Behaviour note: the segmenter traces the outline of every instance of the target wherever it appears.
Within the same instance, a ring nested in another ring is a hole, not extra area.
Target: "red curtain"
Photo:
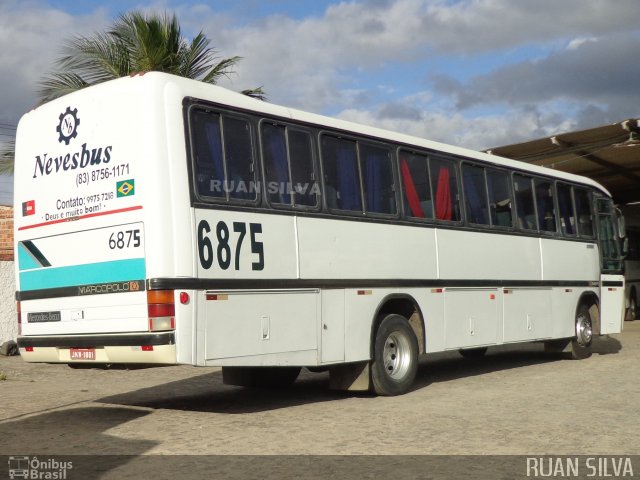
[[[401,171],[403,179],[405,193],[411,212],[411,216],[424,219],[425,215],[421,207],[419,197],[414,183],[407,163],[405,159],[402,159],[401,164]]]
[[[440,167],[438,177],[437,187],[435,199],[435,214],[437,219],[442,220],[452,220],[452,202],[450,184],[450,179],[449,170],[445,167]]]

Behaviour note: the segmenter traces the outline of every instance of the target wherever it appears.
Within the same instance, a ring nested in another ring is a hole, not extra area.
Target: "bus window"
[[[430,177],[435,199],[435,216],[437,220],[456,221],[460,221],[461,217],[460,215],[459,198],[457,176],[454,162],[446,159],[435,157],[430,157],[429,162]]]
[[[484,172],[484,168],[475,165],[463,164],[462,168],[463,186],[465,196],[466,212],[468,223],[487,225],[490,223],[488,212],[488,206],[486,190],[486,181]]]
[[[557,231],[555,209],[554,203],[552,183],[546,180],[536,179],[534,180],[536,196],[536,202],[538,218],[538,224],[541,231],[550,233],[554,233]]]
[[[270,203],[291,206],[317,206],[317,187],[314,188],[315,175],[313,166],[312,145],[309,133],[265,122],[261,126],[267,196],[268,196]]]
[[[533,195],[532,180],[530,177],[514,174],[513,179],[515,195],[517,219],[519,228],[527,230],[537,230],[537,224],[535,212],[535,208]]]
[[[588,191],[580,188],[574,188],[574,194],[577,218],[578,220],[578,233],[582,236],[593,238],[594,234],[593,229],[593,221],[591,205]]]
[[[513,227],[512,210],[512,198],[509,177],[507,172],[490,168],[486,169],[491,220],[493,226],[509,227]]]
[[[263,158],[265,171],[266,189],[270,203],[291,205],[291,193],[287,191],[286,186],[290,181],[289,164],[287,156],[285,131],[285,127],[267,123],[263,123],[261,130],[262,130]]]
[[[308,132],[297,130],[287,129],[288,134],[291,177],[294,193],[294,206],[300,206],[313,207],[317,206],[317,194],[319,191],[317,187],[313,161],[312,144],[311,137]]]
[[[223,127],[224,145],[227,174],[227,181],[230,198],[244,200],[255,200],[257,189],[255,188],[254,167],[252,151],[250,126],[246,120],[233,117],[223,117]]]
[[[557,194],[559,209],[561,232],[565,235],[575,236],[576,232],[575,221],[575,216],[571,194],[571,188],[568,184],[558,183],[557,186]]]
[[[433,218],[433,205],[431,191],[429,183],[428,163],[426,156],[402,151],[399,156],[403,187],[403,194],[406,216],[417,218]]]
[[[195,161],[197,170],[196,179],[198,193],[203,196],[212,197],[224,197],[225,193],[222,187],[225,177],[223,156],[222,155],[222,144],[220,132],[220,115],[197,110],[193,113],[193,138]]]
[[[356,142],[325,135],[322,139],[322,157],[325,185],[325,194],[328,208],[333,209],[356,211],[362,211],[362,205],[358,164],[357,159]]]
[[[360,144],[359,149],[366,206],[366,211],[370,213],[391,214],[395,215],[397,211],[396,205],[393,170],[390,153],[387,149],[376,146],[364,144]]]

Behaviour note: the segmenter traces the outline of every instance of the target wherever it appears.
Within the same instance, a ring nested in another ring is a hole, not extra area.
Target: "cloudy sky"
[[[0,141],[8,139],[22,114],[36,104],[35,91],[43,74],[52,71],[64,39],[103,30],[121,13],[131,9],[176,13],[188,39],[202,29],[222,57],[237,55],[244,57],[235,72],[223,85],[236,90],[262,85],[272,102],[477,149],[492,147],[571,130],[587,128],[640,116],[640,0],[359,0],[345,1],[255,0],[163,1],[109,0],[0,0]],[[9,202],[10,183],[0,180],[0,204]]]

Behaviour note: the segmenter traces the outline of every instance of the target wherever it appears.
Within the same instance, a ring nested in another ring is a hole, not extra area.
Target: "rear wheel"
[[[374,357],[372,362],[371,373],[373,388],[376,394],[387,396],[399,395],[406,392],[412,384],[416,376],[418,363],[418,343],[413,330],[406,319],[399,315],[392,314],[384,317],[377,330],[374,342]]]
[[[576,335],[571,342],[571,357],[574,359],[583,359],[591,356],[591,349],[593,337],[592,320],[587,306],[583,304],[579,306],[576,314],[575,325],[575,331]]]

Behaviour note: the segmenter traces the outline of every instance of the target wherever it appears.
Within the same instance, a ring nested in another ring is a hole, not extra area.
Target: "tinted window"
[[[314,169],[313,158],[313,148],[310,134],[303,131],[288,129],[291,177],[294,193],[294,205],[309,206],[316,206],[319,190]]]
[[[400,162],[400,168],[403,186],[403,195],[405,206],[405,211],[408,216],[418,218],[433,218],[433,205],[431,191],[429,181],[428,164],[427,157],[423,155],[413,154],[402,151],[399,156]]]
[[[197,190],[200,195],[211,197],[225,197],[223,186],[225,176],[219,115],[196,110],[192,116],[192,132],[193,152],[196,164],[196,180]]]
[[[515,174],[513,178],[516,206],[518,228],[530,230],[537,230],[532,182],[532,178]]]
[[[224,141],[225,159],[229,197],[233,199],[251,200],[255,200],[257,190],[255,186],[253,157],[252,156],[251,135],[250,126],[246,120],[232,117],[223,117],[223,133]]]
[[[286,134],[285,127],[264,123],[262,126],[262,133],[263,157],[265,172],[267,195],[271,203],[287,204],[291,205],[291,196],[286,186],[290,180],[290,176],[286,143]]]
[[[469,223],[489,225],[489,217],[484,168],[473,165],[463,164],[462,168],[463,184],[465,199],[467,219]]]
[[[331,209],[362,211],[362,207],[359,172],[358,167],[356,145],[354,141],[328,136],[322,136],[322,157],[326,200],[327,206]]]
[[[537,179],[534,181],[536,196],[536,201],[539,229],[542,231],[552,233],[557,231],[555,209],[552,183],[549,181]]]
[[[429,162],[429,166],[432,190],[434,195],[435,214],[435,218],[439,220],[454,221],[460,221],[461,218],[460,213],[457,176],[454,162],[436,157],[430,157]]]
[[[557,194],[559,210],[561,232],[565,235],[570,235],[572,236],[576,234],[575,212],[574,211],[571,193],[571,188],[568,184],[557,183]]]
[[[593,227],[592,208],[591,207],[589,194],[587,190],[578,188],[574,188],[574,194],[576,211],[578,222],[578,231],[581,236],[592,237],[594,236]]]
[[[366,212],[388,214],[395,214],[397,210],[396,205],[393,170],[390,153],[387,149],[360,143],[359,148],[360,158],[363,181]]]
[[[272,204],[313,206],[317,204],[318,187],[315,183],[315,178],[313,166],[312,147],[310,135],[306,132],[295,130],[285,126],[263,123],[261,128],[267,195]]]
[[[512,227],[513,223],[512,216],[512,206],[511,183],[508,173],[504,171],[488,168],[486,171],[488,187],[490,215],[491,215],[491,224],[506,227]]]

